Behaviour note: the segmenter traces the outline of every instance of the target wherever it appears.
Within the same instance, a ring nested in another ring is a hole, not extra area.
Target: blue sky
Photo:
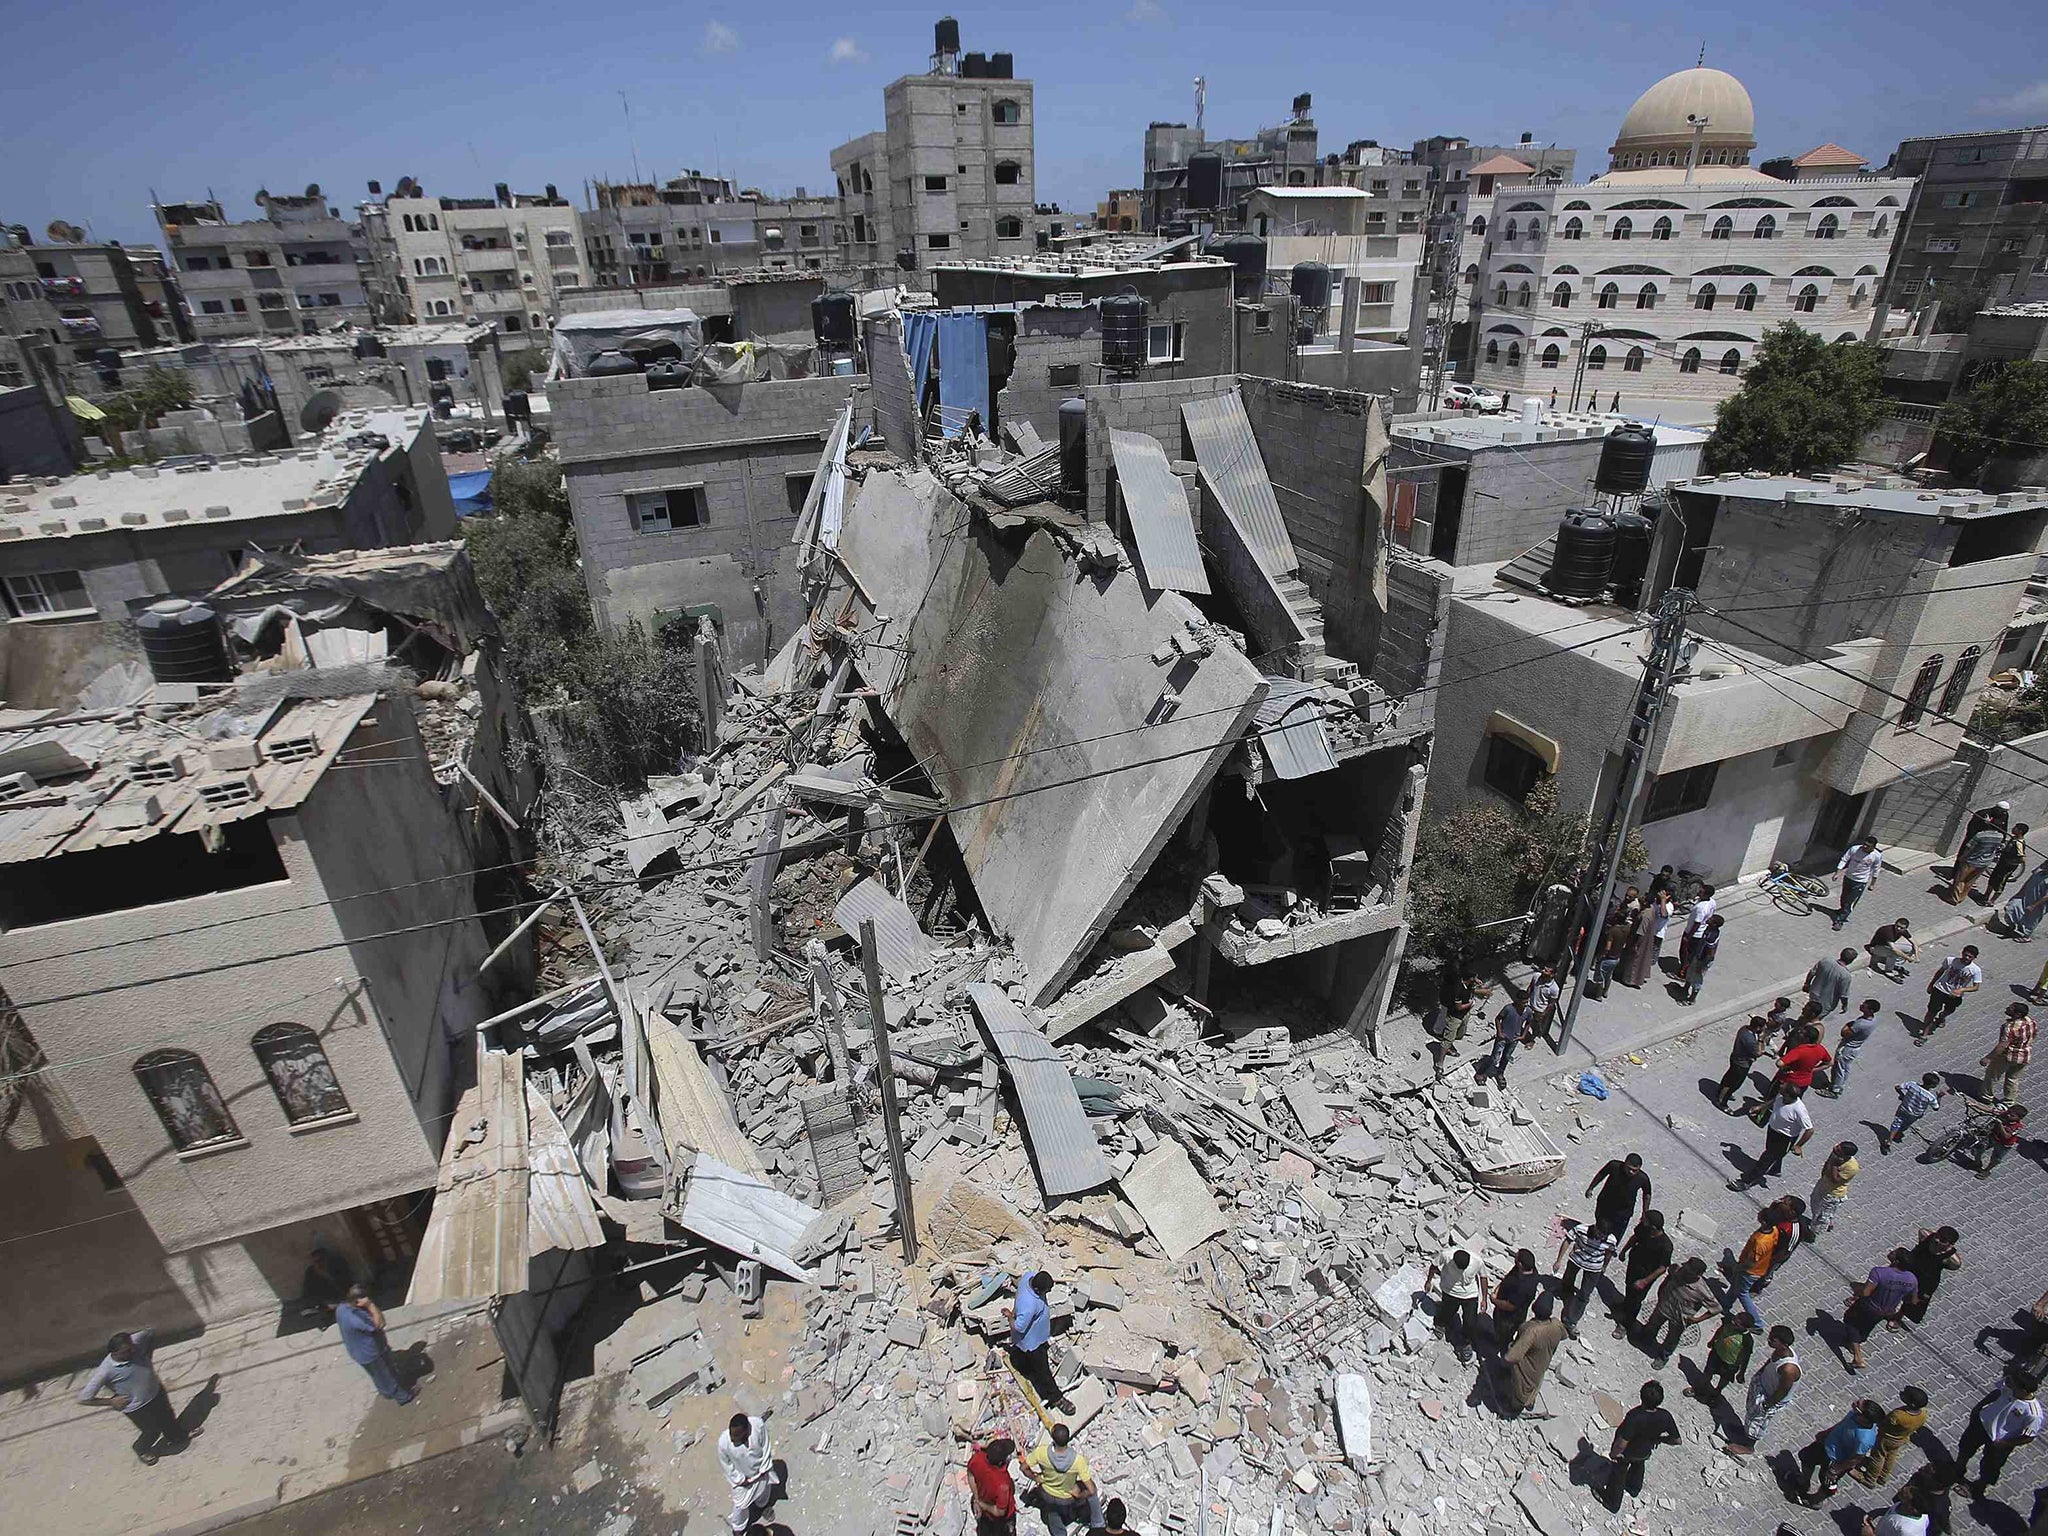
[[[769,190],[828,189],[830,147],[882,124],[881,87],[926,62],[937,5],[914,11],[788,0],[772,6],[511,1],[465,7],[370,0],[351,5],[213,0],[79,0],[9,8],[6,155],[0,158],[0,217],[41,231],[53,217],[89,225],[99,238],[151,239],[148,197],[194,198],[210,187],[244,217],[259,186],[294,192],[315,181],[344,208],[363,197],[366,179],[416,175],[432,194],[484,196],[498,179],[531,191],[552,180],[580,205],[585,178],[629,175],[634,142],[645,173],[715,168]],[[1705,34],[1708,61],[1741,77],[1756,102],[1761,157],[1836,140],[1879,162],[1908,134],[2048,122],[2048,7],[2035,0],[1971,0],[1952,8],[1883,0],[1722,4],[1686,20],[1675,7],[1581,0],[1543,6],[1228,5],[1190,0],[1056,0],[1031,6],[957,9],[966,49],[1009,52],[1037,88],[1039,196],[1074,209],[1137,179],[1146,122],[1192,119],[1192,77],[1208,76],[1210,131],[1239,134],[1281,120],[1294,93],[1311,91],[1326,153],[1357,137],[1404,145],[1436,131],[1512,143],[1523,130],[1576,149],[1595,171],[1628,103],[1658,77],[1692,63]],[[619,93],[631,101],[630,142]]]

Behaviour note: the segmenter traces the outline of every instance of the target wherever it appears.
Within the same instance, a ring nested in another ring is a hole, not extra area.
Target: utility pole
[[[1676,587],[1665,592],[1652,627],[1652,644],[1630,718],[1615,795],[1609,805],[1602,834],[1591,850],[1602,865],[1590,905],[1575,903],[1575,910],[1586,912],[1587,933],[1579,946],[1570,994],[1555,1049],[1560,1054],[1567,1048],[1614,888],[1664,706],[1672,680],[1683,661],[1687,620],[1697,601],[1693,590]],[[1583,897],[1592,885],[1591,868],[1581,874],[1578,893]]]
[[[863,919],[859,925],[865,981],[870,1004],[871,1022],[882,1107],[883,1123],[900,1235],[906,1265],[916,1263],[919,1254],[913,1199],[899,1122],[895,1082],[873,919]]]

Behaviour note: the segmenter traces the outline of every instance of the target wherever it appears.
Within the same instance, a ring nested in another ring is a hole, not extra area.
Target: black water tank
[[[647,387],[649,391],[679,389],[687,386],[689,382],[689,369],[679,361],[667,360],[653,363],[646,370]]]
[[[842,289],[832,288],[826,290],[810,302],[815,339],[822,345],[836,347],[852,347],[855,339],[855,300],[851,294]]]
[[[1199,152],[1190,156],[1187,162],[1187,191],[1186,206],[1191,209],[1213,210],[1221,206],[1223,161],[1221,155],[1211,152]]]
[[[964,54],[961,59],[960,74],[963,78],[988,78],[988,58],[985,53],[976,51]]]
[[[606,350],[598,353],[582,371],[585,377],[600,377],[619,376],[644,372],[644,365],[624,352],[616,350]]]
[[[1236,298],[1244,299],[1255,297],[1263,291],[1267,265],[1266,241],[1256,235],[1233,234],[1211,242],[1207,248],[1207,253],[1229,262],[1234,270],[1234,293]]]
[[[1604,440],[1595,480],[1595,488],[1602,493],[1628,495],[1642,493],[1648,486],[1656,449],[1655,435],[1651,428],[1629,421],[1614,429]]]
[[[1105,367],[1115,372],[1135,372],[1143,366],[1146,358],[1146,332],[1149,307],[1146,300],[1132,289],[1102,300],[1099,305],[1102,329],[1102,360]]]
[[[1008,52],[994,52],[989,57],[989,78],[1010,80],[1014,74],[1014,56]]]
[[[1585,599],[1597,599],[1610,583],[1615,557],[1617,538],[1614,524],[1603,514],[1593,509],[1575,509],[1568,511],[1558,531],[1550,567],[1544,579],[1545,586],[1560,595]]]
[[[960,33],[958,21],[949,15],[938,19],[934,29],[935,52],[943,54],[957,54],[960,49]]]
[[[1639,606],[1651,556],[1653,524],[1649,518],[1629,511],[1611,514],[1610,520],[1615,529],[1616,540],[1612,567],[1609,578],[1617,605],[1632,609]]]
[[[1291,293],[1306,309],[1323,310],[1328,308],[1333,284],[1333,270],[1327,265],[1317,262],[1301,262],[1292,267],[1290,278]]]
[[[222,626],[214,609],[182,598],[167,598],[149,605],[136,621],[144,656],[154,679],[159,682],[229,682],[234,674]]]
[[[1058,432],[1060,448],[1061,484],[1063,493],[1072,498],[1083,498],[1086,494],[1087,472],[1086,437],[1086,408],[1084,399],[1077,397],[1063,401],[1058,410]]]

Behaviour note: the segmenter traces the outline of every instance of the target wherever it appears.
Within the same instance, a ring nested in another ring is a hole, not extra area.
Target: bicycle
[[[1774,902],[1783,909],[1795,915],[1808,915],[1828,894],[1829,888],[1826,882],[1818,878],[1795,873],[1785,863],[1777,862],[1771,865],[1759,888],[1770,895]]]
[[[1942,1163],[1963,1155],[1968,1161],[1979,1162],[1988,1146],[1994,1129],[2003,1111],[2001,1107],[1964,1095],[1964,1120],[1930,1142],[1922,1160],[1930,1164]]]

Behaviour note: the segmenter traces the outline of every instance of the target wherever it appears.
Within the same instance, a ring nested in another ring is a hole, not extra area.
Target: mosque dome
[[[1694,118],[1705,117],[1708,125],[1700,138],[1701,164],[1744,165],[1755,146],[1754,111],[1750,96],[1739,80],[1724,71],[1698,66],[1669,75],[1646,90],[1628,111],[1611,151],[1613,170],[1683,163],[1693,144]]]

